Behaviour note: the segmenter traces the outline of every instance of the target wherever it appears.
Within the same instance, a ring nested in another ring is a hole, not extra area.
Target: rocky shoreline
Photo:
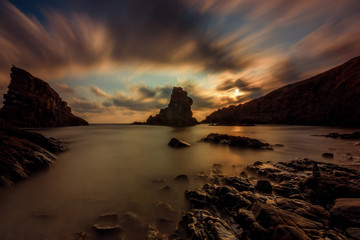
[[[335,240],[344,239],[360,239],[360,173],[355,170],[344,168],[334,164],[319,162],[307,159],[298,159],[288,162],[256,162],[252,165],[245,167],[239,176],[225,176],[220,174],[222,166],[218,164],[213,164],[218,170],[209,174],[200,176],[206,183],[201,187],[194,190],[186,190],[184,194],[185,198],[188,203],[188,210],[183,213],[180,221],[172,234],[161,232],[155,223],[147,224],[136,213],[130,212],[119,215],[112,213],[101,215],[94,222],[94,232],[88,234],[84,232],[76,235],[71,239],[125,239],[133,239],[127,228],[137,229],[137,233],[142,232],[145,239],[157,240],[170,239],[215,239],[219,240],[240,239],[331,239]],[[170,205],[164,203],[167,210],[172,209]]]
[[[178,236],[188,239],[350,239],[360,239],[360,176],[359,172],[332,164],[317,162],[307,159],[288,162],[268,163],[257,162],[253,165],[249,166],[238,177],[227,177],[219,175],[214,176],[200,189],[185,192],[185,196],[190,205],[190,210],[184,214],[178,228]]]
[[[26,178],[34,172],[47,168],[52,165],[56,158],[55,154],[66,151],[63,143],[53,138],[49,139],[38,133],[26,131],[18,128],[5,121],[0,118],[0,186],[9,186],[16,182]]]

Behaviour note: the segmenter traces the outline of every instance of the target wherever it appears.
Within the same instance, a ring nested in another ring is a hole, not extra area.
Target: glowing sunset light
[[[194,100],[193,109],[194,115],[199,118],[219,108],[241,103],[261,96],[279,87],[305,78],[340,64],[360,54],[360,2],[352,0],[337,1],[333,0],[294,0],[289,5],[287,0],[273,1],[264,0],[254,1],[160,1],[132,0],[103,2],[98,0],[90,1],[28,1],[0,0],[0,46],[2,50],[0,57],[0,103],[10,81],[9,75],[10,67],[14,64],[49,82],[69,105],[77,115],[87,119],[90,123],[143,121],[158,108],[166,107],[173,86],[183,87]]]

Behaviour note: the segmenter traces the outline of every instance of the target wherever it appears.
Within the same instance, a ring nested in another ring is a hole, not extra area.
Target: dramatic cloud
[[[69,103],[72,108],[75,112],[82,113],[100,113],[104,111],[104,109],[101,105],[96,102],[90,101],[86,99],[82,99],[76,98]]]
[[[250,86],[249,83],[248,83],[242,79],[237,79],[233,80],[227,80],[220,84],[217,88],[218,91],[224,91],[234,89],[239,89],[239,90],[248,92],[259,91],[262,89],[258,87],[256,87]]]
[[[98,97],[104,98],[108,98],[112,95],[107,94],[107,93],[96,86],[92,85],[94,86],[90,86],[90,91]]]
[[[77,112],[96,119],[96,114],[113,118],[140,117],[155,109],[166,107],[173,85],[185,87],[194,101],[193,109],[199,116],[217,108],[250,100],[286,84],[301,80],[342,63],[360,54],[360,2],[356,0],[291,0],[254,0],[250,1],[230,0],[142,0],[102,1],[98,0],[30,1],[18,1],[0,0],[0,87],[0,95],[4,93],[9,82],[9,70],[12,64],[24,68],[42,79],[49,80]],[[180,77],[191,81],[179,81]],[[98,76],[95,80],[92,73]]]
[[[65,84],[56,84],[56,91],[57,89],[60,93],[64,94],[68,94],[71,95],[75,94],[75,92],[69,85]]]

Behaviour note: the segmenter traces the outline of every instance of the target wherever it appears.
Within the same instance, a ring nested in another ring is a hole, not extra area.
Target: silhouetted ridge
[[[40,79],[33,76],[25,70],[15,67],[11,67],[11,81],[9,85],[7,94],[4,94],[4,105],[0,112],[1,117],[15,125],[21,127],[57,127],[66,126],[89,125],[86,121],[76,116],[71,113],[71,108],[60,98],[59,94],[52,89],[49,84]]]
[[[349,127],[354,126],[360,126],[360,57],[356,57],[342,65],[303,81],[288,85],[278,89],[262,97],[253,100],[247,103],[220,109],[207,116],[203,123],[235,124],[254,123],[300,124],[301,125],[324,125],[345,126]]]

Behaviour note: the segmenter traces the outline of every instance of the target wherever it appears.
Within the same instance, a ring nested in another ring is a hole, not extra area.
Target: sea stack
[[[167,108],[160,110],[160,113],[155,116],[151,116],[148,118],[146,123],[150,125],[162,125],[180,127],[197,125],[198,121],[192,116],[191,106],[193,102],[192,98],[191,98],[186,95],[189,94],[180,87],[174,87],[171,96],[170,102]]]
[[[76,116],[71,113],[71,108],[67,106],[67,103],[62,100],[57,92],[51,88],[49,84],[42,80],[33,76],[28,72],[22,69],[13,66],[11,69],[11,81],[9,85],[7,94],[4,94],[4,105],[0,112],[0,117],[18,127],[59,127],[70,126],[89,125],[86,121]]]

